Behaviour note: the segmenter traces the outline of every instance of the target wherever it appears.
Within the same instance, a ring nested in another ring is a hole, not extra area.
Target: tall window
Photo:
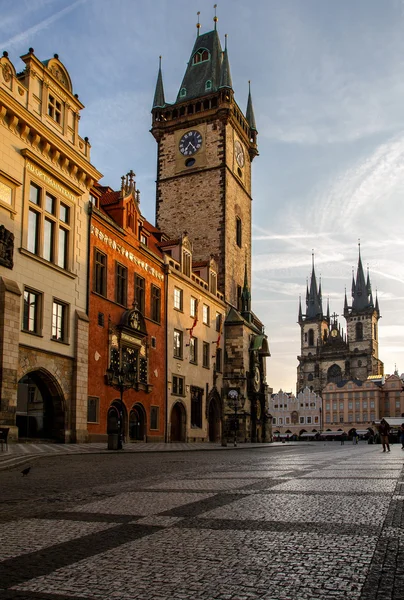
[[[197,338],[193,337],[191,339],[190,337],[189,350],[189,359],[191,363],[197,364],[197,352],[198,346],[197,342],[198,342]]]
[[[191,317],[195,317],[196,316],[197,306],[197,299],[193,297],[191,297],[190,302],[190,315]]]
[[[363,339],[363,326],[362,322],[357,322],[356,325],[356,340],[358,341],[362,341]]]
[[[210,348],[209,343],[205,342],[203,342],[203,367],[208,368],[210,367]]]
[[[237,244],[241,249],[242,245],[242,222],[240,218],[238,217],[236,217],[236,242]]]
[[[308,344],[309,346],[313,346],[314,344],[314,333],[313,329],[310,329],[308,333]]]
[[[161,289],[153,284],[151,287],[151,317],[154,322],[160,323],[161,319]]]
[[[93,288],[95,292],[103,296],[106,296],[107,286],[107,259],[106,255],[101,252],[97,249],[94,249],[94,279]]]
[[[116,285],[115,290],[116,302],[126,307],[127,303],[127,279],[128,273],[127,268],[120,264],[116,262]]]
[[[41,306],[42,294],[25,288],[24,293],[23,319],[22,327],[25,332],[40,334],[41,326]]]
[[[188,251],[183,251],[182,256],[182,269],[183,273],[189,277],[191,276],[191,255]]]
[[[210,323],[210,313],[209,306],[205,304],[203,304],[203,314],[202,312],[203,322],[204,324],[209,325]]]
[[[144,315],[145,307],[145,279],[135,274],[135,298],[137,305],[139,311]]]
[[[182,358],[183,354],[183,332],[178,330],[174,330],[174,350],[173,354],[174,358]]]
[[[173,394],[183,396],[184,394],[184,378],[179,376],[173,376],[172,381],[172,392]]]
[[[31,183],[29,194],[27,249],[34,254],[40,256],[46,260],[55,264],[64,269],[69,268],[70,233],[71,235],[71,207],[36,184]]]
[[[182,310],[183,308],[183,292],[182,290],[178,288],[174,288],[174,308],[177,310]]]
[[[61,124],[62,105],[60,101],[56,99],[53,95],[49,94],[48,99],[48,115],[55,121],[59,124]]]
[[[195,386],[191,386],[191,427],[196,428],[202,428],[202,405],[203,389]]]
[[[52,309],[52,339],[58,341],[67,341],[67,322],[68,306],[65,304],[54,299]]]
[[[220,332],[221,329],[222,317],[221,313],[216,312],[215,322],[215,326],[216,332]]]

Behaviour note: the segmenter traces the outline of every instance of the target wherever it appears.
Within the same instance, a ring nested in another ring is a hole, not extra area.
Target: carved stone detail
[[[6,83],[9,83],[11,79],[12,75],[12,72],[10,67],[8,64],[4,64],[3,63],[2,68],[3,77]]]
[[[3,225],[0,225],[0,265],[10,269],[14,268],[13,267],[13,262],[14,240],[14,234],[6,229]]]

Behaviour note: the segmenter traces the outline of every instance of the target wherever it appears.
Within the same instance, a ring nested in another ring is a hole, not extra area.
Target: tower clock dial
[[[242,145],[239,140],[236,140],[234,144],[234,148],[236,160],[239,166],[243,167],[245,163],[245,160],[244,153]]]
[[[190,156],[194,154],[201,148],[202,144],[202,135],[198,132],[200,131],[192,130],[184,134],[181,138],[179,144],[179,149],[181,153],[185,156]]]

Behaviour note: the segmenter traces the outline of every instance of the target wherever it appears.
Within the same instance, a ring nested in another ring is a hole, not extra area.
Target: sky
[[[404,0],[248,0],[217,0],[218,31],[224,47],[224,35],[228,33],[228,51],[236,102],[245,111],[250,80],[258,133],[259,156],[253,161],[252,220],[253,246],[252,277],[252,307],[264,324],[272,353],[267,365],[267,381],[274,390],[295,391],[297,360],[300,350],[300,328],[297,323],[299,294],[304,297],[314,251],[317,277],[321,275],[324,308],[329,297],[331,313],[336,312],[344,329],[343,308],[345,288],[351,289],[352,267],[357,267],[359,238],[363,263],[369,269],[373,291],[378,294],[381,317],[379,324],[379,358],[385,363],[385,373],[404,372],[404,238],[403,234],[404,156]],[[19,57],[33,47],[39,60],[45,60],[57,53],[72,78],[74,91],[85,105],[80,122],[80,136],[88,136],[92,145],[91,161],[104,175],[103,184],[119,189],[121,176],[133,168],[141,195],[141,211],[150,222],[155,222],[156,142],[150,133],[152,101],[161,54],[166,102],[175,101],[196,36],[197,10],[200,14],[201,33],[213,29],[214,2],[199,0],[0,0],[0,51],[7,51],[18,72],[24,67]]]

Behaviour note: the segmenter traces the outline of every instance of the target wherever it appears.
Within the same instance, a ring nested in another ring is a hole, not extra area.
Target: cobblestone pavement
[[[32,458],[32,472],[25,478],[19,466],[0,472],[2,500],[0,507],[0,598],[6,600],[170,600],[340,600],[404,600],[404,454],[396,444],[390,453],[381,453],[381,446],[327,444],[238,448],[231,451],[63,455]]]

